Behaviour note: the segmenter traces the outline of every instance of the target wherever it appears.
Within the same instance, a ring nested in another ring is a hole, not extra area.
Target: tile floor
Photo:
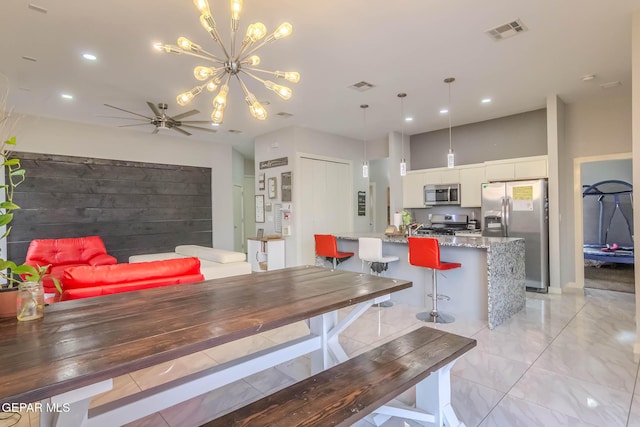
[[[453,405],[459,417],[467,426],[494,427],[529,426],[640,426],[640,388],[638,384],[638,365],[632,351],[635,338],[635,295],[604,291],[589,291],[586,297],[582,292],[567,292],[560,295],[528,294],[526,309],[491,332],[482,322],[458,318],[454,324],[436,326],[447,331],[475,338],[479,344],[459,360],[452,370]],[[128,426],[183,427],[196,426],[305,377],[309,372],[309,358],[303,357],[133,422]],[[303,322],[269,332],[117,378],[113,390],[94,399],[92,407],[170,380],[307,333]],[[372,308],[342,334],[341,341],[349,355],[358,354],[424,324],[415,320],[416,308],[400,305],[389,308]],[[0,426],[37,427],[38,421],[36,414],[26,413],[5,419],[6,414],[0,414]],[[401,419],[390,419],[385,427],[404,427],[418,425]],[[399,398],[407,404],[415,398],[410,390]],[[370,427],[364,419],[357,427]]]

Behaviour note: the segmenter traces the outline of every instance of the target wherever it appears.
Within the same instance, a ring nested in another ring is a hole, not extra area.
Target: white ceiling
[[[546,95],[556,93],[566,102],[631,91],[631,13],[640,9],[640,0],[322,0],[245,0],[239,35],[243,35],[248,24],[260,20],[272,31],[284,20],[293,23],[293,35],[262,48],[260,68],[301,72],[301,82],[289,85],[295,90],[291,101],[284,101],[252,79],[244,80],[259,100],[268,100],[269,117],[264,123],[251,118],[238,85],[232,83],[224,122],[216,134],[196,131],[188,138],[175,133],[181,143],[197,138],[231,145],[252,158],[254,137],[283,127],[298,125],[358,139],[363,139],[362,102],[370,105],[367,115],[367,140],[377,139],[401,128],[399,92],[406,92],[405,113],[416,118],[404,128],[407,135],[448,127],[447,117],[438,113],[448,103],[446,77],[456,77],[451,89],[453,126],[543,108]],[[0,72],[8,77],[11,89],[9,103],[19,112],[112,127],[129,124],[130,120],[99,117],[104,115],[130,117],[102,105],[107,103],[148,116],[146,101],[168,103],[170,116],[195,108],[202,112],[190,120],[209,120],[212,95],[205,92],[186,108],[175,104],[176,95],[197,85],[191,70],[203,62],[193,58],[159,53],[151,47],[156,41],[174,44],[181,34],[217,53],[214,43],[199,24],[199,14],[191,0],[145,0],[5,0],[0,3]],[[491,40],[483,31],[520,18],[529,31],[498,42]],[[229,1],[209,0],[222,37],[229,42]],[[367,92],[356,92],[348,86],[364,80],[376,86]],[[92,64],[81,57],[82,52],[93,52],[99,59]],[[619,80],[623,86],[602,90],[600,84]],[[30,3],[49,9],[46,14],[28,9]],[[596,74],[592,81],[582,82],[581,75]],[[73,93],[74,100],[62,100],[61,93]],[[276,117],[277,112],[291,112],[291,118]],[[151,133],[152,125],[132,128]],[[485,96],[494,99],[490,105],[479,103]],[[242,130],[241,134],[229,134],[229,129]],[[25,60],[23,56],[37,58],[36,62]]]

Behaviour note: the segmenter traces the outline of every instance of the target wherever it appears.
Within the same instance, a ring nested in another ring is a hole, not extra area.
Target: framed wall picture
[[[264,223],[265,221],[264,197],[264,195],[256,195],[255,198],[255,222],[258,223]]]
[[[265,190],[265,175],[266,174],[262,173],[260,175],[259,173],[258,186],[258,190]]]
[[[282,202],[290,202],[292,201],[291,197],[292,193],[292,172],[291,171],[287,172],[283,172],[281,175],[281,198]]]
[[[268,178],[268,195],[269,199],[275,199],[277,196],[277,178],[275,177],[272,177]]]

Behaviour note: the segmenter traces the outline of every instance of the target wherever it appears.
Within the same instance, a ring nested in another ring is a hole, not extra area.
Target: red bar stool
[[[438,295],[437,290],[437,271],[448,270],[462,267],[461,263],[444,262],[440,260],[440,250],[438,240],[434,238],[414,237],[408,237],[409,261],[411,265],[427,268],[432,270],[432,279],[433,287],[431,296],[433,309],[429,312],[422,312],[417,314],[416,318],[422,321],[436,323],[452,323],[455,319],[453,316],[442,313],[438,311],[437,306]],[[426,280],[425,283],[425,308],[427,305],[427,301]]]
[[[332,261],[333,269],[336,269],[338,264],[355,255],[353,252],[338,252],[336,237],[332,235],[320,234],[314,234],[316,255]]]

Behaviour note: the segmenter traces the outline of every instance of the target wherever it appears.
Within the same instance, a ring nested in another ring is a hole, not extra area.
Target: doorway
[[[632,184],[632,166],[631,153],[623,153],[614,155],[577,158],[574,161],[574,185],[575,283],[581,287],[631,293],[635,293],[633,253],[633,217],[627,211],[624,215],[622,211],[630,209],[631,195],[596,195],[583,197],[583,191],[591,185],[609,180],[623,181]],[[619,193],[612,187],[603,185],[598,187],[601,193]],[[631,229],[627,226],[625,215],[629,217]],[[588,192],[597,191],[593,189]]]
[[[245,252],[244,243],[244,211],[243,190],[243,186],[234,184],[233,187],[233,229],[234,247],[234,251],[241,252]]]

